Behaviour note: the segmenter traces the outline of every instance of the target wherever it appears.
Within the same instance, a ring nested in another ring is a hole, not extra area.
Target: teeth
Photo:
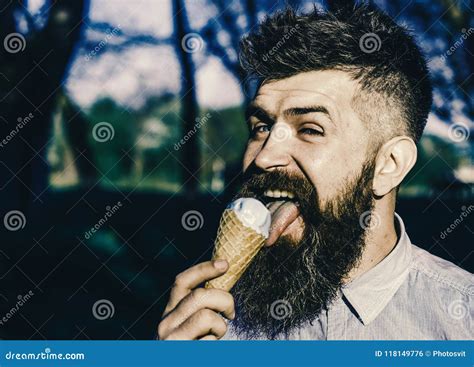
[[[267,190],[264,192],[264,196],[274,198],[287,198],[291,199],[295,198],[295,197],[294,193],[286,191],[274,190]]]

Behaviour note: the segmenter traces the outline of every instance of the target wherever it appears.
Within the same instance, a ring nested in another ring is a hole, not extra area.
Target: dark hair
[[[352,104],[364,122],[369,122],[368,127],[379,131],[378,136],[400,135],[400,130],[413,138],[417,142],[421,137],[432,104],[432,88],[425,59],[409,31],[395,23],[392,19],[373,4],[359,4],[348,1],[351,5],[342,6],[335,10],[323,12],[315,8],[310,13],[298,15],[291,7],[267,17],[255,30],[242,39],[240,57],[242,66],[250,76],[256,77],[261,81],[276,80],[286,78],[302,72],[318,70],[340,70],[348,72],[354,80],[359,81],[359,89],[354,96]]]

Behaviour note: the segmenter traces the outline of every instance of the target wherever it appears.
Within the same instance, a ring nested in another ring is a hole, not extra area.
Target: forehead
[[[316,103],[326,105],[331,109],[338,110],[351,108],[351,101],[357,86],[357,82],[351,79],[348,73],[336,70],[325,70],[323,71],[313,71],[300,73],[287,78],[274,81],[265,82],[260,88],[254,100],[254,103],[263,107],[267,110],[277,114],[286,108],[293,107],[298,104],[311,103]]]

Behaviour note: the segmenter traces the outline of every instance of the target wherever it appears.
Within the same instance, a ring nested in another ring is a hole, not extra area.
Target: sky
[[[97,55],[86,61],[86,55],[78,57],[72,67],[67,86],[68,91],[81,106],[88,107],[99,97],[109,96],[121,103],[134,108],[140,107],[148,96],[165,92],[178,93],[180,85],[180,71],[172,46],[142,46],[127,49],[119,53],[108,52],[105,46]],[[92,0],[89,18],[91,22],[106,22],[128,35],[145,34],[163,38],[172,35],[172,12],[170,0],[137,0],[133,1],[117,0],[110,1]],[[194,58],[199,60],[196,78],[198,103],[203,107],[221,108],[238,105],[243,100],[238,81],[229,74],[218,59],[213,57],[203,57],[205,50],[205,43],[202,50],[193,54]],[[88,30],[87,36],[94,40],[96,45],[105,40],[105,34]],[[191,22],[191,26],[201,27],[204,17],[189,17],[198,21]],[[194,0],[189,5],[190,15],[199,4]],[[120,41],[109,39],[111,43]]]

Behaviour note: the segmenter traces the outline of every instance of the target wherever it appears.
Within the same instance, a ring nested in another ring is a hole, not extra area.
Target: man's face
[[[368,134],[365,126],[351,106],[351,101],[357,85],[345,72],[330,70],[301,73],[289,78],[266,83],[261,87],[249,108],[249,127],[251,132],[243,160],[243,171],[259,169],[263,172],[280,171],[306,178],[317,191],[321,206],[336,196],[346,182],[357,174],[367,159],[368,143]],[[286,230],[283,234],[295,238],[301,238],[303,228],[300,216]]]
[[[374,202],[371,189],[375,160],[368,153],[366,129],[351,106],[351,101],[356,85],[345,73],[336,71],[319,71],[299,74],[293,77],[263,84],[249,110],[251,133],[243,161],[245,181],[238,195],[256,197],[263,201],[273,214],[268,246],[261,250],[232,291],[236,301],[237,315],[234,324],[237,331],[248,337],[263,335],[271,339],[281,333],[288,334],[303,323],[312,320],[335,296],[349,272],[357,263],[363,251],[366,227],[360,224],[361,215],[371,212]],[[282,302],[292,310],[286,317],[275,317],[274,305]]]

